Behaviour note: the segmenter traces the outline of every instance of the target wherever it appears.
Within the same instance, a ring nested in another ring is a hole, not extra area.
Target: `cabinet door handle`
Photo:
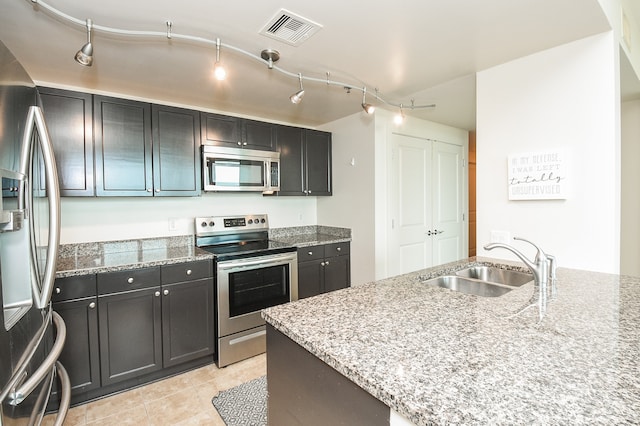
[[[241,145],[245,146],[249,143],[245,142]]]
[[[129,277],[127,280],[127,281],[129,284],[133,284],[134,283],[134,279],[133,277]]]
[[[313,253],[314,252],[310,251],[309,250],[308,255],[312,256],[310,255],[313,255]]]
[[[243,145],[242,144],[241,141],[238,141],[237,144],[239,146]]]
[[[328,265],[329,265],[329,261],[325,261],[325,264],[324,262],[325,266]]]
[[[320,264],[323,268],[325,266],[325,262],[321,262]]]
[[[94,309],[96,307],[96,303],[95,302],[91,302],[89,305],[90,310],[91,309]]]
[[[165,296],[169,295],[169,290],[167,289],[166,288],[163,292],[163,293]]]
[[[58,287],[55,288],[55,293],[58,294],[62,293],[61,292],[61,289]]]
[[[147,188],[146,191],[148,192],[152,192],[152,189],[151,188]]]
[[[153,294],[157,297],[161,296],[160,295],[160,291],[157,291]]]
[[[193,270],[189,269],[186,271],[186,275],[190,276],[191,274],[192,276],[192,271]]]
[[[337,247],[337,251],[340,252],[341,251],[341,247]]]
[[[159,187],[158,189],[157,187],[155,190],[156,193],[159,193],[160,191]]]

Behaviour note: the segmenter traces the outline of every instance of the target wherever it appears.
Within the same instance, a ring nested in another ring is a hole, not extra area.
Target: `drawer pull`
[[[163,292],[163,293],[165,296],[169,295],[169,290],[165,289]]]
[[[190,275],[188,276],[192,275],[192,271],[193,270],[189,269],[186,271],[186,275]]]
[[[89,305],[90,310],[91,309],[94,309],[96,307],[96,303],[95,302],[91,302]]]
[[[127,280],[127,281],[129,284],[133,284],[134,283],[134,279],[133,277],[129,277]]]

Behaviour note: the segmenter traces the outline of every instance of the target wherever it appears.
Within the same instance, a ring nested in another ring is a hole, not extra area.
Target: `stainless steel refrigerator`
[[[57,175],[53,153],[46,126],[38,102],[38,90],[24,69],[2,42],[0,42],[0,177],[2,181],[2,195],[0,202],[0,315],[0,426],[40,424],[52,390],[56,389],[58,412],[55,423],[61,425],[68,409],[70,389],[68,377],[64,368],[57,360],[63,346],[66,331],[63,320],[52,310],[50,299],[54,280],[60,228],[60,204]]]

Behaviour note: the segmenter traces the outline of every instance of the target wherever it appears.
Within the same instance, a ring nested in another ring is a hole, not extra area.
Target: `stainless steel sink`
[[[456,275],[462,277],[475,279],[491,283],[494,283],[517,287],[521,286],[533,280],[533,274],[518,271],[506,270],[494,267],[486,266],[473,266],[456,272]]]
[[[485,297],[498,297],[512,290],[513,288],[483,281],[477,279],[467,278],[455,275],[450,275],[446,276],[442,276],[423,281],[424,284],[448,289],[464,293]]]

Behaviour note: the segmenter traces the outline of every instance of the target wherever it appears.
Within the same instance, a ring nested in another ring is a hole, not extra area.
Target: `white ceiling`
[[[258,55],[264,48],[274,48],[282,54],[277,66],[291,72],[322,79],[330,72],[330,78],[359,87],[378,88],[384,98],[394,103],[437,104],[435,109],[405,110],[406,114],[466,129],[475,129],[475,73],[520,57],[608,30],[609,26],[597,0],[405,0],[396,2],[260,0],[213,1],[191,0],[112,0],[99,2],[83,0],[47,0],[53,7],[82,20],[90,18],[98,25],[130,30],[166,31],[165,21],[173,21],[173,32],[215,39]],[[207,45],[164,38],[125,38],[98,32],[94,34],[95,61],[93,67],[83,67],[74,62],[73,56],[85,41],[85,28],[59,19],[29,0],[2,0],[0,7],[0,38],[14,53],[37,82],[74,87],[93,92],[105,92],[309,126],[316,126],[360,111],[361,93],[319,83],[305,82],[305,99],[296,106],[289,102],[289,95],[297,90],[298,80],[267,68],[264,64],[228,49],[221,49],[221,59],[229,73],[224,83],[213,80],[211,72],[216,50]],[[263,26],[282,7],[322,25],[322,29],[299,46],[294,47],[258,34]]]

